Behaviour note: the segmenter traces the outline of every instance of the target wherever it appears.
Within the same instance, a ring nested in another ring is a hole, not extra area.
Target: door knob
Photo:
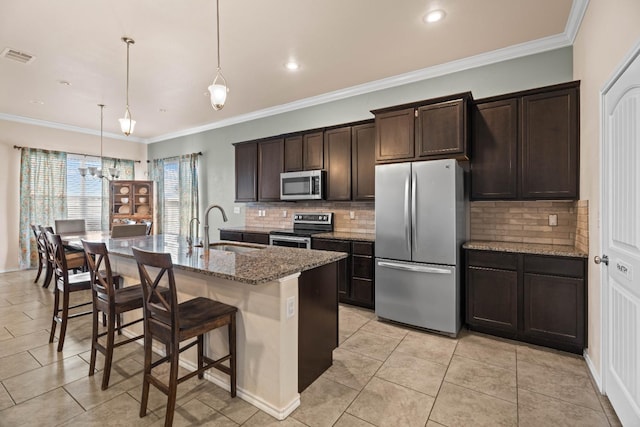
[[[594,262],[597,264],[604,263],[602,264],[608,265],[609,261],[609,259],[607,255],[603,254],[602,257],[599,256],[595,256],[594,258]]]

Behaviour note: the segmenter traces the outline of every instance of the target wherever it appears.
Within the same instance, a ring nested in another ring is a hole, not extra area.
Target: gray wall
[[[232,143],[297,131],[373,118],[369,110],[461,92],[471,91],[475,99],[564,82],[572,80],[572,47],[560,49],[480,67],[354,97],[217,129],[155,143],[149,145],[148,159],[162,158],[200,151],[204,154],[201,159],[201,212],[210,202],[224,206],[230,220],[225,226],[244,225],[244,205],[234,203],[234,152]],[[211,218],[211,239],[218,239],[217,228],[223,224],[219,213],[213,212]],[[239,214],[233,214],[233,206],[241,208]]]

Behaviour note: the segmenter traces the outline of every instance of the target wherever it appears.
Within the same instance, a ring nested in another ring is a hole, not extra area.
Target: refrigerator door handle
[[[407,271],[418,272],[422,273],[443,274],[452,274],[452,271],[450,269],[446,269],[431,267],[416,265],[410,265],[391,262],[383,261],[378,261],[378,266]]]
[[[414,172],[412,172],[411,191],[411,209],[412,231],[412,246],[413,252],[417,251],[418,238],[417,237],[417,228],[418,224],[417,217],[417,184],[418,186],[417,178],[417,174]]]
[[[405,237],[408,251],[411,252],[411,245],[410,230],[411,226],[409,205],[410,201],[410,176],[405,177],[404,206],[404,215]]]

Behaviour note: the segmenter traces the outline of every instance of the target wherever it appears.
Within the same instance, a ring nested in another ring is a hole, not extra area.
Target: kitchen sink
[[[262,246],[248,245],[242,245],[226,242],[217,242],[209,244],[209,249],[212,250],[231,252],[238,253],[245,253],[254,251],[259,250],[265,248]],[[194,245],[194,247],[202,247],[202,245]]]

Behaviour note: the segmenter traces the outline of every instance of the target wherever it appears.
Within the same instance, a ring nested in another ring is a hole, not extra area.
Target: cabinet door
[[[375,199],[375,124],[371,123],[352,127],[352,196],[353,200],[364,201],[369,201]]]
[[[235,241],[241,242],[243,240],[242,237],[242,233],[238,231],[220,230],[220,240]]]
[[[518,310],[518,299],[517,295],[518,283],[518,275],[516,271],[499,270],[469,266],[467,270],[467,323],[473,326],[479,326],[516,334],[518,330],[517,318]]]
[[[260,142],[258,146],[258,171],[259,175],[258,184],[258,201],[280,201],[280,175],[283,171],[284,149],[284,142],[283,138],[276,139]]]
[[[376,162],[410,159],[414,158],[414,108],[410,108],[402,110],[393,111],[376,114],[375,119],[376,132],[375,155]]]
[[[339,275],[338,284],[338,290],[340,301],[342,301],[349,296],[349,282],[351,267],[351,256],[349,255],[344,262],[338,263],[338,277]],[[350,243],[346,241],[334,240],[330,239],[312,238],[312,242],[311,245],[312,249],[332,251],[350,253]]]
[[[571,88],[526,96],[522,97],[522,123],[521,154],[521,194],[523,199],[576,199],[578,195],[578,169],[579,165],[578,128],[578,88]]]
[[[351,126],[326,131],[324,137],[325,161],[327,173],[326,187],[326,200],[351,200]]]
[[[472,126],[472,132],[471,191],[471,198],[476,200],[489,199],[515,199],[517,195],[517,153],[518,131],[518,99],[510,99],[479,104],[473,109]]]
[[[287,137],[284,141],[284,171],[287,172],[303,170],[303,152],[302,137],[300,134],[295,136]]]
[[[242,234],[242,241],[244,242],[251,243],[255,243],[267,245],[269,244],[269,234],[265,233],[255,233],[245,232],[243,233]]]
[[[418,157],[441,158],[467,158],[466,113],[466,100],[460,99],[435,104],[427,105],[418,108],[415,123],[416,151]]]
[[[240,202],[257,201],[257,143],[235,144],[235,201]]]
[[[584,283],[583,279],[524,273],[524,280],[523,335],[541,340],[543,344],[555,343],[557,348],[581,352],[584,347],[584,324],[585,320],[584,295]]]
[[[316,133],[305,134],[303,137],[303,170],[316,170],[324,168],[324,156],[323,143],[324,145],[323,136],[324,138],[323,132],[314,132]]]

